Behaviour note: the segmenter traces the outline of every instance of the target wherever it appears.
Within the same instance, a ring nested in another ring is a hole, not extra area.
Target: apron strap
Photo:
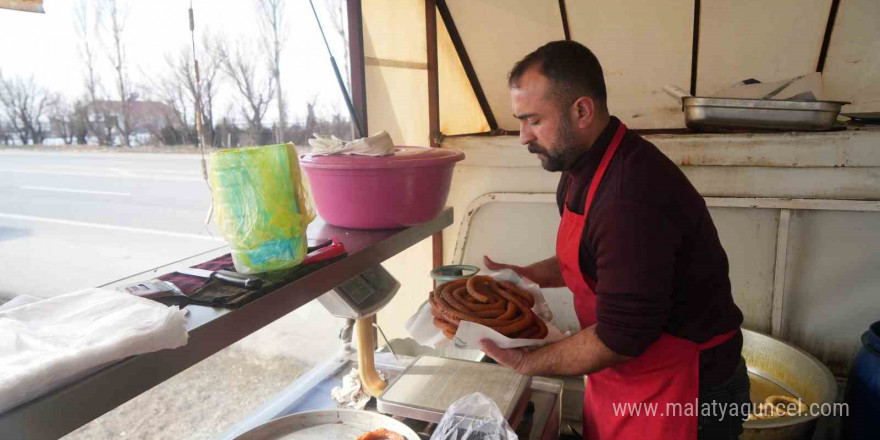
[[[626,131],[626,126],[621,122],[606,152],[603,156],[601,161],[591,181],[584,207],[584,217],[588,216],[595,194],[614,155],[621,143],[622,138]]]
[[[741,329],[737,328],[729,332],[714,336],[707,341],[703,343],[698,344],[699,351],[701,351],[713,348],[722,344],[728,341],[734,337]]]

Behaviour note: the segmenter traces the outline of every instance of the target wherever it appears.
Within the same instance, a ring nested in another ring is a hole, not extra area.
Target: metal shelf
[[[453,208],[446,208],[438,217],[425,224],[402,229],[373,231],[343,229],[328,225],[319,219],[309,225],[307,236],[311,241],[337,237],[345,244],[348,256],[271,292],[235,310],[193,306],[187,307],[190,311],[187,327],[189,339],[185,346],[132,357],[115,363],[70,384],[0,415],[0,431],[4,440],[23,439],[33,440],[59,438],[109,411],[307,303],[372,266],[386,260],[450,225],[453,219]],[[111,284],[144,280],[224,254],[224,249],[219,250],[150,270]]]

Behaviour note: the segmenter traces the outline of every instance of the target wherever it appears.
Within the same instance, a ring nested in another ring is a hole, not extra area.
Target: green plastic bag
[[[308,191],[293,144],[275,145],[224,150],[212,153],[210,178],[214,196],[217,223],[230,248],[236,271],[247,274],[259,273],[292,267],[301,263],[305,257],[307,246],[306,231],[308,224],[315,218]]]

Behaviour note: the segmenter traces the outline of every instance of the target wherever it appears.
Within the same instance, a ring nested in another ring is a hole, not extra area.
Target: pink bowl
[[[462,152],[446,149],[418,147],[396,147],[394,155],[379,157],[351,156],[306,156],[301,159],[301,165],[308,177],[319,215],[329,224],[340,227],[358,229],[384,229],[404,227],[424,223],[436,217],[445,206],[455,163],[465,158]]]

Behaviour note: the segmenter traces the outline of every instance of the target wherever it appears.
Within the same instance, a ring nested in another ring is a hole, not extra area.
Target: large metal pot
[[[831,405],[836,401],[837,385],[833,375],[827,367],[811,355],[793,346],[766,335],[743,329],[744,341],[743,354],[751,377],[758,376],[776,384],[802,399],[804,403],[818,408],[822,405]],[[745,440],[810,440],[819,416],[796,416],[764,420],[748,421],[744,423],[744,432],[740,439]]]

